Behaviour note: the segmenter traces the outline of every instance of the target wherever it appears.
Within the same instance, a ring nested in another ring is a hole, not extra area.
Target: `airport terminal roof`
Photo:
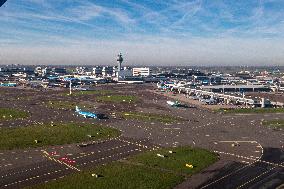
[[[206,89],[221,89],[225,88],[227,89],[232,88],[230,89],[239,88],[247,89],[250,88],[248,89],[252,88],[256,89],[257,88],[268,88],[268,86],[266,85],[215,85],[213,86],[202,86],[199,88]]]

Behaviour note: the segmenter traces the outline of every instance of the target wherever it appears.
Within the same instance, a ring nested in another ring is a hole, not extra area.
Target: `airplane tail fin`
[[[76,112],[79,112],[80,110],[77,105],[76,107]]]

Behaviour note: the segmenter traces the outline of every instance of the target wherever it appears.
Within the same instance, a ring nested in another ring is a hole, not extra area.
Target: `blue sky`
[[[8,0],[0,9],[0,64],[20,63],[33,64],[115,64],[115,55],[119,52],[125,54],[126,63],[131,65],[140,64],[151,65],[155,64],[176,65],[284,65],[284,0],[142,0],[136,1],[130,0],[17,0]]]

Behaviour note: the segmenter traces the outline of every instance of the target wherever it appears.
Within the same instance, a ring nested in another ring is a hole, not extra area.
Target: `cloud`
[[[118,1],[88,0],[81,1],[67,0],[10,0],[0,12],[0,43],[1,51],[0,64],[15,63],[20,60],[27,64],[41,63],[50,64],[54,63],[113,64],[113,57],[120,51],[126,53],[128,64],[179,64],[183,65],[212,64],[278,64],[283,65],[284,56],[282,43],[284,38],[284,7],[280,0],[227,1],[223,0],[214,1],[208,0],[174,0],[138,1],[122,0]]]
[[[135,23],[135,20],[129,17],[129,15],[124,11],[118,8],[113,8],[100,6],[93,3],[86,1],[82,1],[84,2],[80,2],[80,5],[71,9],[66,11],[67,14],[72,15],[80,20],[85,21],[91,20],[99,16],[110,16],[113,18],[111,19],[117,20],[120,24],[120,22],[124,24],[131,24]]]

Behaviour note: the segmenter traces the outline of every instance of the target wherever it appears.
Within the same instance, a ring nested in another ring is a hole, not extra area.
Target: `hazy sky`
[[[153,65],[284,65],[284,0],[138,0],[14,0],[8,0],[0,9],[0,64],[9,64],[13,63],[30,64],[115,64],[116,53],[122,52],[125,58],[125,64],[132,65],[138,64]]]

